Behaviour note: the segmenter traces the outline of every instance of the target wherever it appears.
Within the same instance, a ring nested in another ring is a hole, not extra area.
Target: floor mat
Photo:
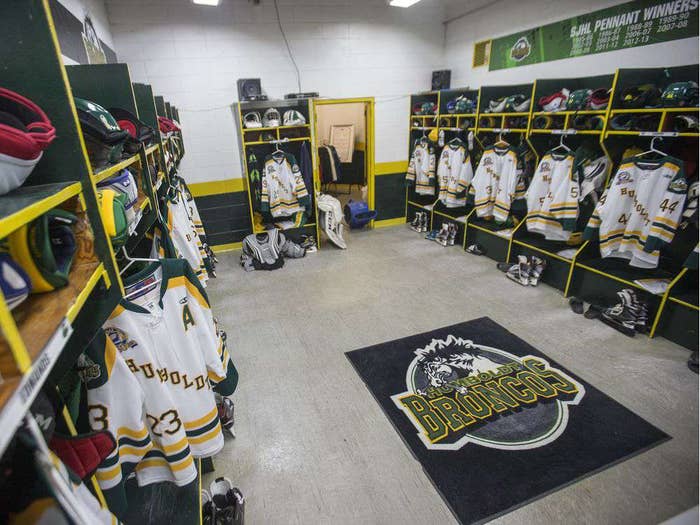
[[[669,436],[564,368],[489,318],[482,318],[349,352],[345,354],[460,522],[466,524],[487,521],[665,441]]]

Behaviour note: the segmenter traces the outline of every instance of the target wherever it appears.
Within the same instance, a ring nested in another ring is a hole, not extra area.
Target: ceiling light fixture
[[[421,0],[391,0],[390,2],[390,6],[398,7],[407,8],[419,2]]]
[[[193,3],[198,5],[213,6],[218,6],[220,0],[192,0]]]

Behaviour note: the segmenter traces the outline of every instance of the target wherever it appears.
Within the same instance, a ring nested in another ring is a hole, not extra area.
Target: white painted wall
[[[82,22],[87,14],[89,15],[94,25],[100,39],[111,48],[114,49],[114,43],[105,5],[103,0],[59,0],[60,3]],[[74,65],[78,63],[63,55],[65,65]]]
[[[559,78],[589,76],[612,73],[618,68],[674,66],[698,63],[698,37],[635,48],[627,49],[489,72],[488,67],[472,68],[473,46],[476,42],[514,33],[619,4],[624,2],[616,0],[545,0],[498,0],[446,25],[445,61],[452,74],[453,86],[505,85],[530,82],[538,78]]]
[[[188,149],[181,169],[189,181],[198,182],[240,177],[241,173],[234,123],[230,106],[237,99],[236,78],[260,77],[265,91],[272,99],[297,90],[296,77],[277,24],[272,0],[264,0],[258,7],[245,0],[224,0],[215,8],[191,5],[190,0],[107,0],[106,4],[118,59],[129,64],[133,81],[151,83],[155,91],[178,107]],[[443,9],[437,0],[425,0],[411,9],[389,8],[385,0],[278,0],[282,21],[301,72],[301,89],[318,91],[328,97],[374,96],[376,100],[376,158],[378,162],[399,160],[406,157],[408,94],[430,88],[431,71],[442,65],[444,37]]]

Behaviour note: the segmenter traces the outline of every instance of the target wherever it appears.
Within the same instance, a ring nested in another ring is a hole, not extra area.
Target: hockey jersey
[[[294,156],[287,154],[279,156],[274,154],[266,156],[262,180],[261,207],[262,212],[269,212],[275,218],[289,216],[299,212],[303,212],[310,208],[310,198],[299,167]]]
[[[447,144],[442,150],[438,164],[437,173],[437,177],[439,184],[439,199],[446,207],[451,208],[461,207],[466,205],[466,191],[472,181],[473,175],[470,158],[465,144],[460,140],[455,140]]]
[[[134,471],[139,486],[166,481],[182,486],[195,480],[197,473],[184,427],[170,391],[165,384],[148,378],[156,370],[147,371],[144,364],[157,361],[149,348],[140,344],[119,328],[107,327],[104,332],[100,331],[77,361],[78,373],[87,386],[88,417],[91,429],[97,431],[108,430],[116,440],[117,448],[101,463],[95,475],[111,510],[119,514],[126,510],[127,502],[124,481]]]
[[[643,268],[657,268],[661,245],[672,242],[681,215],[686,197],[687,185],[681,160],[665,157],[658,161],[650,162],[634,158],[623,160],[613,180],[601,198],[584,232],[584,238],[589,239],[599,238],[601,256],[629,259],[631,266]]]
[[[474,204],[477,216],[482,217],[493,217],[499,222],[505,222],[508,218],[512,202],[515,196],[518,179],[518,168],[517,155],[511,147],[503,148],[492,147],[485,150],[472,180],[470,192],[474,197]]]
[[[152,381],[164,383],[170,391],[186,433],[192,453],[196,457],[208,457],[218,452],[223,447],[223,439],[212,387],[222,395],[231,395],[235,389],[239,377],[214,323],[206,294],[186,261],[179,259],[162,259],[125,280],[127,295],[136,289],[140,292],[130,301],[123,300],[105,324],[105,331],[118,330],[130,343],[148,349],[148,353],[128,364],[133,373]]]
[[[181,192],[176,190],[172,196],[166,201],[167,211],[167,225],[168,229],[171,233],[171,240],[179,256],[187,260],[193,270],[204,287],[208,280],[208,274],[205,267],[203,255],[203,248],[199,242],[196,228],[189,216],[187,212],[187,208]]]
[[[579,185],[573,169],[574,157],[571,153],[560,154],[548,152],[542,158],[535,172],[526,194],[527,210],[526,226],[528,231],[544,235],[547,240],[564,241],[568,240],[575,228],[579,210],[578,203]]]
[[[433,146],[428,141],[417,141],[413,150],[406,175],[406,181],[415,183],[415,193],[423,195],[435,195],[435,168],[436,158]]]

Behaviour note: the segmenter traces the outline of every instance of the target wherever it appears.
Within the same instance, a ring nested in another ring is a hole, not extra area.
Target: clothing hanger
[[[499,131],[497,140],[494,144],[494,147],[501,147],[501,148],[510,146],[510,143],[503,139],[503,133]]]
[[[668,154],[660,150],[655,147],[655,142],[657,139],[662,141],[661,137],[652,137],[650,145],[650,149],[646,151],[640,153],[634,156],[636,158],[641,158],[647,155],[651,154],[655,154],[663,156],[667,156]]]
[[[138,262],[159,262],[159,259],[147,258],[133,258],[129,256],[124,246],[122,246],[121,250],[125,260],[129,262],[119,271],[121,276],[133,263]]]
[[[564,149],[568,154],[572,151],[564,142],[564,134],[560,135],[560,140],[559,145],[550,150],[550,153],[556,151],[560,149]]]
[[[270,141],[270,142],[276,145],[276,149],[272,152],[272,156],[278,156],[283,155],[285,154],[284,150],[281,149],[280,144],[284,142],[288,142],[289,141],[288,137],[283,139],[276,140]]]

